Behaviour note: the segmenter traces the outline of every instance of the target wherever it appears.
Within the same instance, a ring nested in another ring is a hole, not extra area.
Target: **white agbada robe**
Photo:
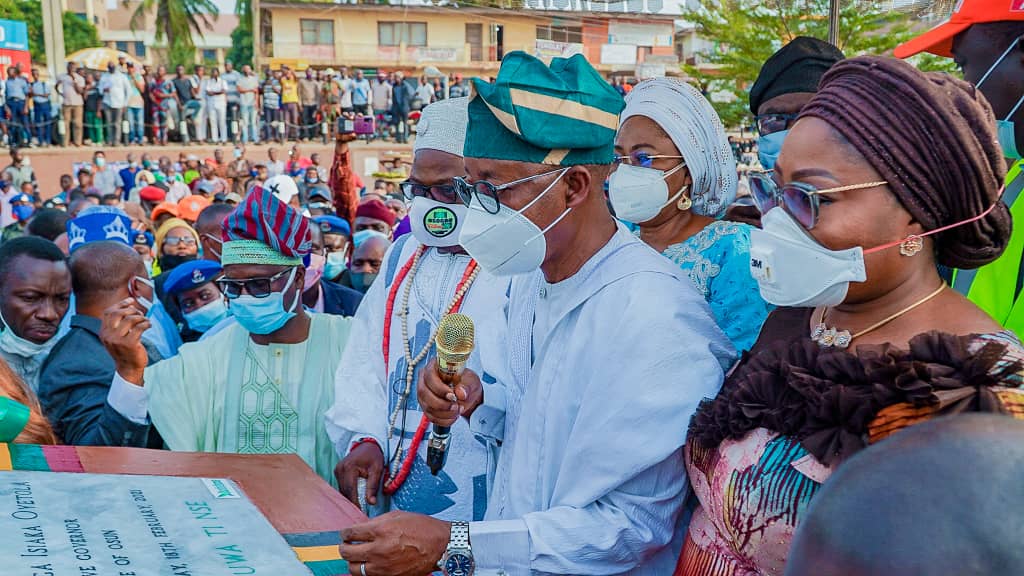
[[[384,319],[388,294],[401,268],[410,260],[420,245],[411,235],[405,235],[390,248],[383,261],[380,274],[363,299],[353,320],[352,333],[336,374],[335,404],[326,416],[327,430],[341,458],[346,456],[353,440],[371,436],[385,449],[385,461],[391,460],[399,439],[398,433],[388,442],[388,422],[403,390],[407,365],[402,337],[401,301],[408,281],[413,281],[409,299],[409,336],[413,358],[429,343],[430,353],[418,364],[413,376],[404,425],[400,414],[395,427],[404,430],[403,450],[408,448],[422,416],[415,392],[419,371],[436,354],[430,338],[451,300],[471,258],[465,255],[441,254],[433,247],[423,254],[414,277],[411,270],[396,293],[390,329],[389,364],[385,370],[382,347]],[[426,465],[427,436],[421,444],[410,475],[396,493],[389,498],[379,499],[373,515],[397,509],[428,514],[444,520],[482,520],[487,507],[487,495],[497,458],[495,444],[471,432],[467,421],[463,418],[453,426],[446,466],[436,478]],[[481,381],[496,386],[507,378],[507,362],[505,305],[510,279],[495,277],[481,270],[467,293],[459,312],[474,320],[476,345],[466,367],[481,376]]]
[[[504,389],[486,389],[484,403],[472,414],[471,428],[503,443],[485,521],[470,523],[470,537],[478,575],[578,574],[620,574],[662,576],[672,573],[683,541],[682,508],[688,488],[682,450],[691,416],[702,399],[715,396],[736,353],[715,323],[705,300],[681,271],[620,226],[613,238],[572,277],[549,285],[540,271],[513,279],[508,316],[511,377]]]

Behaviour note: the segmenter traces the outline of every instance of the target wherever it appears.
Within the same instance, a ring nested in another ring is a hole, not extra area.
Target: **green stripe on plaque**
[[[11,455],[12,466],[14,470],[31,471],[50,471],[45,455],[40,445],[18,444],[10,444],[9,447]]]
[[[342,559],[332,560],[309,562],[305,563],[315,576],[343,576],[349,574],[349,567],[348,562]]]

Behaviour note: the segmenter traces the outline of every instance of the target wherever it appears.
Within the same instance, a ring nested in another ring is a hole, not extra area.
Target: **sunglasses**
[[[651,168],[653,164],[654,160],[663,159],[683,159],[683,156],[669,155],[657,155],[636,151],[626,155],[619,155],[615,157],[614,161],[616,165],[625,164],[647,168]]]
[[[194,246],[198,243],[195,238],[191,236],[187,236],[183,237],[168,237],[163,240],[163,244],[166,246],[176,246],[182,244],[190,246]]]
[[[820,207],[820,195],[872,188],[888,184],[884,181],[873,182],[823,189],[801,182],[790,182],[780,187],[771,176],[771,172],[751,172],[749,176],[751,195],[760,212],[764,214],[773,208],[781,206],[797,220],[805,229],[810,230],[817,224]]]
[[[757,130],[760,136],[764,136],[789,129],[798,116],[798,114],[789,114],[773,113],[771,114],[764,114],[755,116],[755,121]]]
[[[534,175],[496,186],[490,182],[483,180],[471,183],[461,177],[454,178],[455,185],[461,200],[466,206],[470,206],[473,195],[475,194],[477,201],[485,211],[491,214],[498,214],[501,206],[498,196],[498,192],[504,191],[523,183],[553,174],[566,172],[569,168],[560,168],[543,173]]]
[[[242,295],[243,291],[256,298],[265,298],[273,292],[272,283],[289,273],[294,273],[295,268],[289,268],[278,273],[271,277],[242,279],[235,279],[221,278],[216,281],[221,291],[227,299],[235,299]]]
[[[424,185],[411,181],[407,180],[400,183],[399,186],[405,198],[410,201],[417,197],[425,197],[434,199],[442,202],[451,203],[459,201],[460,197],[458,189],[455,184],[441,185]]]

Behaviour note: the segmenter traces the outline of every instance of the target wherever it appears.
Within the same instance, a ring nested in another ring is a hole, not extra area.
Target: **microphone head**
[[[444,369],[448,367],[461,367],[469,357],[475,345],[475,331],[473,321],[468,316],[456,313],[443,316],[440,322],[435,339],[435,342],[439,365]]]

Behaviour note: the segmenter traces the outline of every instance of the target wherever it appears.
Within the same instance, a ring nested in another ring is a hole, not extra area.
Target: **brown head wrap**
[[[802,110],[801,117],[818,117],[832,126],[874,167],[910,214],[928,231],[977,216],[996,202],[1006,169],[995,131],[996,121],[986,100],[969,84],[942,73],[923,73],[904,61],[883,57],[866,56],[840,61],[823,76],[817,95]],[[996,259],[1007,245],[1012,227],[1008,208],[1001,202],[985,218],[935,235],[939,263],[960,268],[977,268]]]

